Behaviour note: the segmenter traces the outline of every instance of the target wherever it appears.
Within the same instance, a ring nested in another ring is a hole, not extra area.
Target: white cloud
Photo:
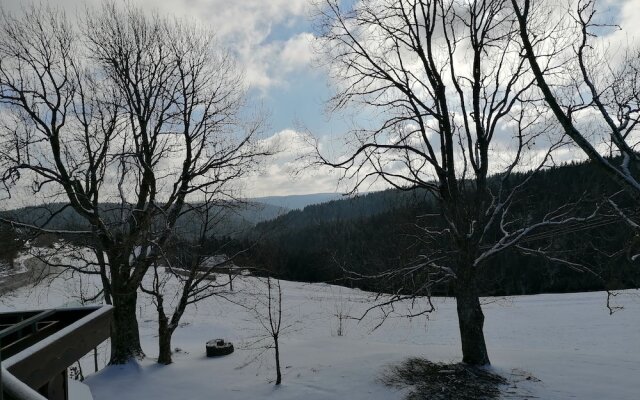
[[[333,192],[341,192],[346,189],[337,184],[337,171],[325,166],[312,165],[314,147],[308,135],[288,129],[278,132],[260,142],[262,146],[275,150],[275,154],[267,159],[262,169],[257,173],[243,180],[246,197],[256,197],[268,195],[282,195]]]
[[[637,39],[640,35],[640,24],[637,23],[640,19],[640,8],[637,0],[610,0],[604,3],[604,7],[619,5],[620,9],[619,16],[621,21],[617,21],[621,28],[618,34],[625,37],[627,39]]]
[[[313,40],[315,38],[313,34],[307,32],[303,32],[293,37],[286,41],[281,52],[280,58],[285,67],[291,70],[308,66],[313,61],[314,55],[312,47]]]

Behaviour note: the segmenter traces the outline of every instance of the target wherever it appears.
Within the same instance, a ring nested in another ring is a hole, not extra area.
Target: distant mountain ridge
[[[292,210],[299,209],[304,209],[306,206],[328,202],[334,200],[338,200],[344,197],[341,193],[314,193],[313,194],[291,195],[258,197],[246,199],[255,202],[288,209]]]

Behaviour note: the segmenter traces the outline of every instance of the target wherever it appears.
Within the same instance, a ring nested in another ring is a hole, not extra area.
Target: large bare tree
[[[86,221],[96,255],[96,272],[101,275],[106,302],[114,305],[111,363],[123,363],[132,357],[143,356],[136,318],[136,304],[139,285],[150,267],[157,261],[188,201],[199,201],[198,193],[215,193],[218,198],[224,197],[230,184],[251,169],[260,153],[252,140],[261,125],[259,118],[241,119],[245,96],[242,74],[230,54],[218,45],[210,31],[176,20],[145,14],[131,5],[106,2],[100,8],[83,13],[76,24],[55,8],[42,5],[25,8],[18,16],[2,11],[0,33],[0,108],[2,119],[0,154],[2,181],[11,194],[21,181],[35,193],[49,200],[63,202]]]
[[[538,252],[525,246],[524,238],[546,228],[591,218],[590,212],[577,216],[569,206],[550,211],[538,221],[532,221],[529,215],[513,213],[515,199],[534,173],[553,161],[552,151],[562,144],[562,138],[554,141],[547,137],[546,109],[536,107],[529,94],[534,82],[518,41],[516,20],[507,0],[363,0],[343,9],[339,1],[325,0],[319,8],[321,48],[328,62],[336,88],[332,109],[354,110],[368,117],[349,137],[345,153],[335,160],[319,151],[320,162],[343,170],[345,179],[357,187],[376,179],[403,190],[424,189],[438,202],[441,215],[436,223],[424,223],[421,238],[426,250],[416,262],[371,276],[402,283],[395,294],[378,305],[385,306],[399,300],[427,294],[433,285],[447,281],[453,281],[464,363],[478,365],[490,364],[483,332],[484,317],[479,298],[478,280],[493,256],[509,248],[520,247],[522,251]],[[533,169],[528,177],[514,184],[513,171]]]

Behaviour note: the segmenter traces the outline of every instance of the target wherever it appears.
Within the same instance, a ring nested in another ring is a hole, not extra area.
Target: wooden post
[[[98,373],[98,356],[97,347],[95,347],[94,350],[94,372]],[[1,398],[0,400],[2,400]]]
[[[1,341],[0,344],[0,400],[2,400],[4,399],[4,395],[2,381],[2,365],[1,346]]]
[[[51,380],[40,389],[38,392],[49,400],[68,400],[68,382],[67,369],[65,369],[58,374]]]

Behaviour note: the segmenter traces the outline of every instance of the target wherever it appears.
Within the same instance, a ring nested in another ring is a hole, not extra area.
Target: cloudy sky
[[[306,148],[300,132],[308,131],[330,148],[350,125],[338,117],[328,118],[324,112],[325,102],[331,94],[326,73],[314,60],[313,45],[313,25],[310,19],[312,0],[129,0],[147,10],[155,10],[163,14],[182,16],[199,21],[215,30],[221,42],[233,50],[245,68],[252,100],[264,106],[270,113],[269,126],[264,140],[278,144],[284,150],[268,161],[261,173],[246,181],[245,190],[248,196],[281,195],[340,191],[344,190],[328,170],[307,170],[294,175],[300,165],[298,154]],[[638,29],[640,18],[640,0],[605,0],[602,4],[625,29],[619,39],[628,41]],[[95,4],[100,0],[50,0],[67,11],[71,15],[82,10],[84,4]],[[15,10],[30,0],[0,0],[2,7]]]

